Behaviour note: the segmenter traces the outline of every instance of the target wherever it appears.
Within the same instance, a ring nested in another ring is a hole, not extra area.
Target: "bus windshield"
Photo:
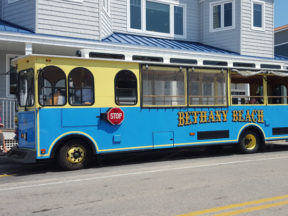
[[[33,106],[34,104],[34,76],[33,69],[27,69],[29,70],[24,70],[19,73],[19,105],[27,107],[28,106]]]

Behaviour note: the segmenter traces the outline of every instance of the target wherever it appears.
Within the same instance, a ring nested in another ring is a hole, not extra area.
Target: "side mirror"
[[[18,75],[16,69],[17,68],[13,69],[15,68],[11,69],[9,72],[10,76],[10,94],[14,94],[17,95],[18,91],[17,85],[18,81],[17,83],[18,79]]]

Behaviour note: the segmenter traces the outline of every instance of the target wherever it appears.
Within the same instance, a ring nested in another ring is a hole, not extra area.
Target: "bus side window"
[[[66,77],[64,72],[59,68],[55,66],[47,66],[40,71],[38,79],[39,95],[39,101],[40,105],[44,106],[48,105],[58,106],[62,106],[66,104]]]
[[[88,106],[93,104],[94,102],[94,79],[92,74],[88,69],[82,68],[74,68],[70,73],[68,77],[69,101],[70,105],[81,105]]]
[[[232,104],[264,104],[263,85],[263,76],[259,75],[248,76],[241,76],[243,75],[237,73],[233,73],[232,75],[231,73],[231,90]]]
[[[268,77],[267,75],[267,84],[268,90],[267,88],[268,99],[268,103],[271,104],[288,104],[288,99],[287,88],[288,78],[286,77],[277,76],[273,75],[269,75]]]
[[[137,104],[137,79],[135,75],[130,71],[124,70],[119,72],[118,72],[116,76],[115,77],[115,101],[117,105],[133,105]]]

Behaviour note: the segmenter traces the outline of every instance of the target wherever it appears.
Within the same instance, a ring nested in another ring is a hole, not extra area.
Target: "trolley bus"
[[[168,64],[146,61],[125,61],[117,59],[109,59],[31,55],[16,59],[18,75],[18,98],[19,106],[18,121],[19,145],[9,153],[9,157],[15,160],[30,163],[55,158],[61,167],[68,170],[79,169],[85,167],[93,155],[129,151],[213,145],[235,144],[242,153],[255,153],[269,140],[288,139],[288,97],[287,93],[288,79],[286,72],[274,70],[251,70],[220,66],[202,66],[183,64]]]

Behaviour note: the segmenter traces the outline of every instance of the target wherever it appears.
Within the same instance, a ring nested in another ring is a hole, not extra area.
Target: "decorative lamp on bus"
[[[108,112],[107,113],[107,118],[108,122],[112,124],[113,125],[118,125],[122,124],[122,123],[124,120],[124,113],[122,109],[120,108],[110,108]]]

